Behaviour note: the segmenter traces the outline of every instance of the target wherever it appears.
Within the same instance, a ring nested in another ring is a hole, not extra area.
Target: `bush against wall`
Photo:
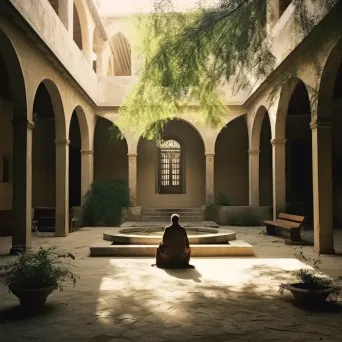
[[[127,181],[123,180],[115,180],[111,181],[97,181],[93,183],[85,197],[83,206],[82,207],[82,220],[83,226],[120,226],[122,214],[124,208],[128,208],[130,204],[129,197],[129,189]]]

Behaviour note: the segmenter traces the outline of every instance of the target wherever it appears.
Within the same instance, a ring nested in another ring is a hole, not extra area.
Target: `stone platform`
[[[134,256],[139,257],[154,257],[158,246],[162,239],[163,230],[166,222],[154,222],[150,223],[142,222],[126,222],[119,228],[109,228],[103,235],[103,241],[90,247],[90,256],[113,256],[130,257]],[[181,224],[186,228],[188,235],[193,257],[243,256],[254,256],[253,246],[244,241],[236,239],[236,233],[230,230],[219,228],[217,224],[213,222],[185,222]]]
[[[237,256],[254,256],[253,246],[244,241],[240,240],[234,240],[224,244],[198,244],[190,245],[191,249],[191,257],[202,257]],[[103,243],[90,246],[90,256],[113,256],[130,257],[134,256],[139,257],[154,257],[156,253],[157,245],[110,245]]]

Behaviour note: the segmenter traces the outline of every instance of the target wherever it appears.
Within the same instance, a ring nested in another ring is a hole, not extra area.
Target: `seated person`
[[[173,214],[171,217],[172,224],[166,227],[165,228],[162,242],[159,246],[157,250],[156,257],[156,261],[157,267],[164,268],[186,268],[190,266],[189,264],[191,252],[191,249],[189,245],[189,242],[185,228],[179,225],[179,217],[177,214]]]

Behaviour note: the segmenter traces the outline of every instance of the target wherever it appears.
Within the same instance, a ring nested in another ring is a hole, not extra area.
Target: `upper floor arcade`
[[[39,0],[34,7],[31,2],[20,0],[6,0],[2,6],[6,17],[17,17],[16,24],[20,21],[29,36],[39,48],[43,47],[46,56],[57,64],[61,65],[62,69],[74,79],[82,92],[96,106],[120,106],[129,90],[134,85],[143,64],[143,59],[133,48],[135,37],[130,27],[131,23],[128,17],[108,16],[100,16],[97,7],[101,1],[85,0]],[[302,42],[306,35],[310,34],[313,27],[300,36],[295,32],[294,6],[292,0],[267,0],[268,4],[267,37],[269,41],[270,51],[274,57],[276,69],[284,63],[287,58]],[[246,89],[234,94],[231,84],[226,83],[222,87],[227,105],[243,104],[263,83],[268,78],[254,80],[254,75],[248,75],[253,85],[252,89]],[[317,13],[316,18],[316,25],[329,14],[330,8],[322,8],[315,2],[308,0],[303,0],[303,6],[308,6],[313,13]]]

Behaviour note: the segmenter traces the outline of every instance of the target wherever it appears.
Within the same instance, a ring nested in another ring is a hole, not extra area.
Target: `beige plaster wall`
[[[105,180],[110,180],[123,179],[128,181],[128,158],[127,153],[128,153],[126,140],[119,140],[112,144],[109,140],[109,134],[108,129],[112,124],[107,120],[99,118],[96,125],[94,145],[94,181]]]
[[[248,205],[248,135],[246,123],[244,117],[241,117],[229,123],[227,127],[223,129],[217,138],[215,152],[215,197],[221,192],[229,197],[232,205]]]
[[[200,137],[193,127],[182,121],[172,121],[165,127],[165,138],[173,138],[179,141],[182,145],[183,153],[185,153],[185,165],[182,166],[185,173],[185,193],[181,194],[159,194],[157,185],[158,179],[158,150],[155,143],[144,139],[140,140],[138,148],[138,167],[137,204],[149,208],[173,208],[196,207],[205,204],[205,163],[204,148]]]
[[[48,0],[35,1],[33,6],[31,1],[15,0],[10,0],[12,4],[29,23],[41,38],[58,58],[66,68],[88,94],[92,98],[96,101],[97,95],[97,78],[90,63],[76,44],[73,39],[68,33],[58,16],[50,4]],[[90,22],[88,25],[89,31],[94,24]],[[90,14],[86,13],[87,19],[90,20]],[[86,6],[83,6],[85,11],[89,11]]]
[[[12,106],[10,102],[0,97],[0,210],[10,210],[12,207],[12,175],[10,174],[10,183],[2,183],[2,170],[3,172],[2,158],[3,156],[7,157],[10,161],[10,172],[12,167],[13,153],[13,139],[12,122],[11,124],[12,116]]]

